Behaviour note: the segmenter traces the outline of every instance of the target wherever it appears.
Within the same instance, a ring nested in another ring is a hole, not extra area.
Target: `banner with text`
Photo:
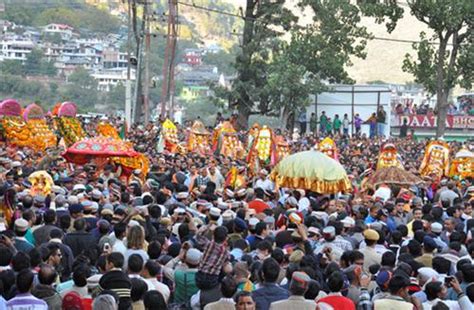
[[[404,123],[405,119],[409,128],[437,128],[437,116],[419,115],[402,115],[398,117],[398,126],[400,126]],[[474,129],[474,116],[462,115],[453,116],[448,114],[446,121],[446,128],[453,129]]]

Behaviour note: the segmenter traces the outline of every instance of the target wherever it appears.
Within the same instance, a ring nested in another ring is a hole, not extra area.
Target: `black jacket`
[[[64,243],[70,247],[73,253],[74,257],[76,257],[84,251],[96,248],[97,246],[96,241],[93,235],[87,232],[83,231],[79,231],[66,234],[64,239]]]

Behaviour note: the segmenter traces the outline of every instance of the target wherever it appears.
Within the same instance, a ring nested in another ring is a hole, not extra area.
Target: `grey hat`
[[[67,201],[64,195],[60,194],[56,196],[54,200],[57,205],[64,205]]]
[[[290,206],[295,207],[298,205],[298,200],[297,202],[296,198],[291,196],[292,197],[289,197],[286,201]]]
[[[91,196],[94,199],[99,199],[103,196],[102,192],[96,189],[94,189],[93,191],[92,189]]]
[[[431,224],[431,231],[434,233],[441,233],[443,228],[443,226],[439,223],[435,222]]]
[[[185,260],[188,264],[193,265],[197,265],[199,264],[202,257],[202,253],[198,250],[194,248],[190,248],[186,253]]]
[[[423,200],[419,197],[414,197],[412,200],[412,205],[421,205],[423,202]]]
[[[113,211],[114,211],[113,205],[109,203],[107,203],[103,205],[102,209],[107,209]]]

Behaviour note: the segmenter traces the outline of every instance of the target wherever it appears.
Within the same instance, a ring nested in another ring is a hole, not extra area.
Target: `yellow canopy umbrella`
[[[352,188],[351,183],[348,178],[346,171],[340,163],[324,154],[314,149],[309,151],[299,152],[286,157],[275,166],[271,173],[270,178],[281,187],[297,188],[309,190],[323,194],[331,194],[341,192],[349,192]]]

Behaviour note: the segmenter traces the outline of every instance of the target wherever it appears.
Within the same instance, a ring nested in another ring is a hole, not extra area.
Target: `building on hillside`
[[[64,54],[73,54],[78,50],[78,46],[77,45],[73,43],[61,44],[55,44],[47,42],[43,44],[42,43],[42,48],[44,55],[47,59],[49,61],[56,61],[58,57],[62,56]]]
[[[16,24],[10,21],[6,20],[0,20],[0,33],[4,34],[10,31],[15,29],[17,27]]]
[[[202,65],[202,51],[199,49],[185,49],[184,53],[183,62],[191,66],[198,66]]]
[[[25,61],[27,56],[35,47],[34,41],[28,40],[23,40],[19,38],[5,38],[0,41],[0,61],[7,60],[16,60]]]
[[[102,59],[103,55],[102,57],[103,51],[102,46],[98,45],[91,45],[85,44],[87,45],[80,45],[78,52],[79,54],[84,55],[84,57],[91,59],[93,67],[94,66],[100,66]]]
[[[213,82],[218,82],[219,78],[217,67],[213,66],[209,66],[199,66],[190,71],[185,71],[177,72],[176,79],[182,82],[184,86],[204,86],[208,85]]]
[[[98,81],[98,90],[107,92],[120,83],[123,85],[125,85],[127,78],[127,69],[119,68],[115,68],[117,69],[112,69],[102,70],[92,73],[92,77]],[[135,80],[135,70],[131,70],[131,81]]]
[[[53,23],[45,26],[42,31],[45,34],[51,34],[49,35],[59,34],[63,40],[68,40],[72,39],[73,35],[73,32],[74,28],[68,25],[64,24],[57,24]]]
[[[192,100],[201,97],[207,97],[212,94],[212,90],[210,89],[210,85],[215,83],[219,83],[220,77],[218,72],[217,67],[213,66],[204,65],[202,66],[196,66],[191,70],[177,71],[176,80],[180,81],[183,85],[182,92],[179,96],[185,100]]]
[[[216,43],[212,43],[203,48],[203,53],[206,54],[216,54],[223,50],[223,48]]]
[[[63,77],[66,78],[79,68],[84,68],[82,69],[90,70],[92,69],[91,60],[87,58],[83,57],[65,58],[61,56],[56,60],[55,65],[55,66],[58,70],[58,75]]]
[[[32,27],[27,27],[30,29],[25,29],[25,30],[22,35],[22,38],[25,39],[30,40],[34,42],[39,42],[41,39],[41,33],[34,28]]]
[[[104,69],[123,68],[127,68],[128,63],[127,58],[127,53],[120,52],[116,50],[110,49],[106,49],[103,51],[102,58],[102,65]]]

